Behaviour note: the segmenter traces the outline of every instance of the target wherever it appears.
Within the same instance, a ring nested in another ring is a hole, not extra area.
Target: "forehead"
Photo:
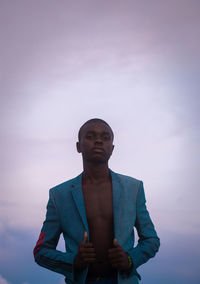
[[[91,123],[87,123],[86,126],[85,124],[82,130],[82,134],[85,133],[92,131],[93,132],[106,132],[112,134],[111,128],[109,126],[102,122],[89,122]]]

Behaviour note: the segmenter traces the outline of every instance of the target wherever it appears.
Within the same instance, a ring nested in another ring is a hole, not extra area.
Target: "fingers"
[[[95,249],[93,243],[89,242],[88,241],[88,234],[85,230],[82,242],[79,245],[78,252],[74,259],[74,264],[76,269],[82,269],[86,267],[91,263],[95,262],[96,260],[96,254]]]
[[[118,242],[116,238],[114,238],[113,243],[114,247],[117,247],[118,246]]]
[[[84,261],[86,263],[91,263],[96,261],[96,254],[94,253],[89,254],[87,253],[82,253],[81,256],[82,261]]]
[[[87,242],[89,243],[83,243],[83,241],[80,245],[80,248],[94,248],[93,243],[89,242],[91,243]]]
[[[82,243],[86,244],[88,240],[88,235],[86,230],[84,233],[84,235]]]
[[[113,268],[116,268],[120,270],[127,269],[129,264],[128,260],[128,256],[127,255],[124,251],[122,247],[118,245],[119,246],[109,249],[108,253],[108,257],[111,264]]]
[[[111,257],[117,257],[123,255],[124,251],[122,247],[118,244],[118,242],[116,238],[115,239],[114,237],[113,242],[114,247],[109,249],[108,251],[108,255]]]
[[[88,247],[80,247],[79,252],[80,250],[80,253],[84,254],[85,253],[89,255],[91,255],[95,254],[95,249],[92,244],[91,244],[92,246]],[[89,245],[90,245],[90,243],[88,244]]]
[[[118,259],[123,257],[124,256],[124,252],[119,248],[119,249],[117,248],[113,248],[115,249],[109,249],[108,254],[109,259],[112,260]]]
[[[86,263],[91,263],[96,261],[96,253],[92,243],[87,243],[87,247],[81,247],[79,251],[81,259]]]
[[[84,233],[84,235],[83,240],[81,244],[80,243],[79,252],[80,256],[83,262],[88,263],[95,262],[96,260],[96,254],[95,249],[93,243],[89,242],[88,241],[88,234],[86,230]]]
[[[80,245],[80,248],[93,248],[94,247],[92,243],[90,242],[88,242],[88,234],[86,230],[84,233],[84,235],[83,240]]]

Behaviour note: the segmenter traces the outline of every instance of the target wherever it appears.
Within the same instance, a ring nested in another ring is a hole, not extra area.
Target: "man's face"
[[[110,129],[105,123],[99,122],[92,122],[85,125],[82,130],[80,140],[77,144],[77,149],[79,153],[82,153],[83,159],[89,162],[104,163],[108,161],[112,153],[114,147],[113,142],[113,137],[112,133]]]

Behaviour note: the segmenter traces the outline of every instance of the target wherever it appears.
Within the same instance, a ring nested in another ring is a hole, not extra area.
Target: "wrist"
[[[128,261],[128,270],[131,270],[133,266],[133,261],[131,256],[127,253]]]
[[[119,271],[123,274],[128,275],[130,274],[132,270],[134,265],[133,262],[132,257],[127,253],[126,252],[128,263],[127,268],[126,269]]]

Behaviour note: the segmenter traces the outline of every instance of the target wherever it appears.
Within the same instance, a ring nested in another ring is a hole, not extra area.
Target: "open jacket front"
[[[77,253],[79,244],[82,242],[84,231],[88,231],[88,239],[90,239],[90,234],[88,226],[84,201],[82,190],[82,173],[80,175],[51,189],[49,193],[50,195],[47,207],[46,217],[37,243],[34,249],[34,256],[37,263],[42,266],[64,275],[67,283],[74,283],[81,284],[85,283],[88,269],[85,269],[77,275],[74,274],[73,262],[74,258]],[[114,225],[114,238],[117,238],[118,242],[123,249],[131,255],[135,267],[129,275],[118,273],[118,284],[125,284],[134,283],[133,279],[136,275],[140,278],[139,274],[137,273],[136,269],[150,258],[154,256],[158,250],[160,243],[153,224],[151,220],[145,204],[146,201],[142,181],[123,175],[115,173],[110,170],[112,181],[112,190]],[[63,233],[65,242],[66,252],[56,250],[57,244],[61,233]],[[134,227],[136,228],[139,238],[138,244],[134,248]]]

